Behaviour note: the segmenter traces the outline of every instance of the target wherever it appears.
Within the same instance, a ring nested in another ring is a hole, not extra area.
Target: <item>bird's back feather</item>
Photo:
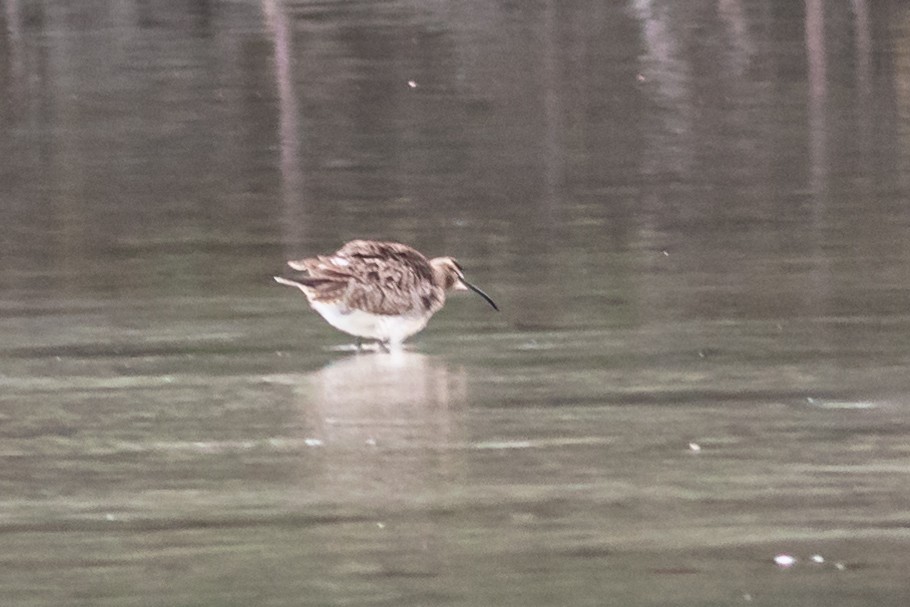
[[[437,311],[444,303],[445,291],[436,281],[433,269],[426,257],[411,247],[398,243],[355,240],[348,243],[330,256],[320,256],[289,262],[292,268],[306,272],[307,276],[295,280],[311,302],[330,303],[352,310],[359,310],[373,314],[388,315],[426,314]]]

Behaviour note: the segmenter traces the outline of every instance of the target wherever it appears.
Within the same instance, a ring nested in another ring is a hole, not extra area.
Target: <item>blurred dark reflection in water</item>
[[[3,605],[730,605],[907,605],[910,315],[910,138],[910,10],[900,2],[574,0],[521,2],[311,1],[183,2],[0,0],[0,560]],[[346,352],[347,339],[308,310],[303,299],[269,282],[288,257],[329,251],[353,237],[389,238],[459,259],[505,310],[494,316],[476,298],[455,298],[398,357]],[[778,552],[798,556],[797,566],[782,572],[771,561]]]

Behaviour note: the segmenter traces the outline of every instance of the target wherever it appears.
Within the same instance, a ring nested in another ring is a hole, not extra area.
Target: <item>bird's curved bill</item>
[[[499,311],[497,304],[493,301],[491,297],[484,292],[484,291],[463,279],[460,280],[466,287],[480,296],[491,306],[494,310]]]

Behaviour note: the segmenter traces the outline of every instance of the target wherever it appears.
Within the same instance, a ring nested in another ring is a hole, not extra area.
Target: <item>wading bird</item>
[[[399,243],[364,240],[352,240],[331,255],[289,261],[288,265],[295,270],[305,272],[304,276],[292,279],[274,276],[278,283],[299,288],[306,296],[312,308],[334,327],[358,338],[358,347],[364,338],[378,341],[384,349],[398,348],[404,340],[422,330],[432,316],[444,306],[447,291],[472,290],[498,311],[498,306],[486,293],[466,280],[461,266],[451,257],[427,258],[415,249]]]

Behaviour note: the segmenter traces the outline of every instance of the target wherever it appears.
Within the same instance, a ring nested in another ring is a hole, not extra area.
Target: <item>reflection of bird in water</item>
[[[397,350],[387,354],[358,354],[341,358],[314,373],[271,377],[269,382],[289,387],[299,415],[295,437],[307,446],[300,461],[303,476],[299,498],[309,503],[313,500],[339,500],[352,504],[367,503],[371,509],[379,505],[397,504],[447,487],[460,470],[456,463],[462,452],[447,447],[464,443],[462,419],[467,399],[467,386],[463,369],[450,367],[443,361],[418,353]]]
[[[358,338],[378,340],[385,348],[399,346],[407,338],[423,329],[432,315],[443,307],[447,292],[451,290],[472,290],[483,298],[497,311],[497,306],[487,294],[466,280],[461,266],[451,257],[428,258],[408,245],[390,242],[355,240],[347,243],[332,255],[289,261],[288,265],[295,270],[306,272],[305,276],[294,279],[274,277],[278,283],[299,288],[306,296],[311,306],[331,325]]]
[[[452,408],[459,409],[466,397],[463,375],[442,362],[418,353],[397,350],[388,355],[374,354],[347,356],[332,363],[310,376],[302,393],[302,410],[306,411],[311,434],[326,443],[327,447],[346,445],[369,445],[374,439],[382,447],[393,446],[410,450],[428,444],[434,445],[447,443]]]
[[[298,416],[295,424],[287,428],[306,444],[293,460],[297,467],[297,483],[288,484],[286,496],[297,511],[332,517],[375,520],[377,525],[354,525],[351,538],[355,546],[344,561],[362,572],[380,576],[444,576],[449,550],[447,534],[440,533],[434,510],[447,507],[465,482],[464,418],[467,407],[467,379],[464,370],[441,359],[400,349],[387,354],[358,354],[337,358],[330,364],[312,373],[273,377],[271,381],[289,387]],[[337,548],[327,544],[324,548],[335,556]],[[335,559],[329,558],[325,567],[336,567]]]

